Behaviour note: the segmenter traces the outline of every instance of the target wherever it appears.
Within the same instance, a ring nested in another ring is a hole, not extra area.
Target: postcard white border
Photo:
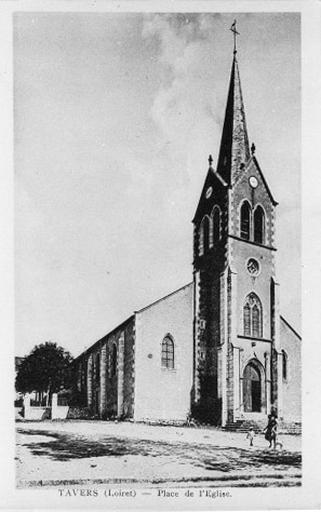
[[[271,1],[222,1],[164,0],[156,2],[123,0],[113,1],[22,1],[0,3],[0,103],[1,107],[0,126],[1,195],[0,214],[2,248],[1,255],[1,343],[0,371],[2,376],[1,393],[0,445],[1,469],[0,492],[0,507],[6,509],[120,508],[205,510],[220,509],[248,510],[253,509],[302,509],[317,508],[321,507],[320,458],[320,344],[320,297],[321,251],[320,237],[321,213],[320,103],[321,79],[321,1]],[[302,16],[302,179],[303,205],[303,417],[303,485],[299,488],[232,488],[233,499],[212,501],[200,500],[191,502],[186,499],[167,500],[139,498],[108,501],[104,498],[60,498],[56,489],[44,490],[16,490],[14,470],[14,422],[12,405],[14,394],[12,387],[14,371],[14,295],[13,252],[14,248],[13,227],[13,124],[12,99],[13,95],[12,58],[12,13],[18,11],[139,12],[143,11],[158,12],[300,12]]]

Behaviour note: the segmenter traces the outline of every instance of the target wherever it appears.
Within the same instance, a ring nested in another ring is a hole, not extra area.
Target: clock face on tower
[[[250,186],[253,188],[256,188],[258,185],[258,181],[256,177],[255,176],[251,176],[249,179]]]

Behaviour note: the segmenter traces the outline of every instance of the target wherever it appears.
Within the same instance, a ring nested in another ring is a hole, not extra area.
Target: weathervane
[[[237,35],[240,35],[238,31],[236,29],[236,23],[237,23],[235,19],[230,29],[233,33],[234,39],[234,52],[232,53],[236,54],[237,53],[236,44],[236,39]]]

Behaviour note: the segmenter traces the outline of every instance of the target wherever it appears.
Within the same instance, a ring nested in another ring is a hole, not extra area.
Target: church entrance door
[[[250,362],[245,368],[243,375],[243,394],[244,412],[261,412],[261,376],[259,371],[253,362]]]

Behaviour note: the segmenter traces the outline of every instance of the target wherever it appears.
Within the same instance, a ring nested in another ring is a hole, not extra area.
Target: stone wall
[[[92,416],[90,410],[86,407],[70,406],[68,410],[67,419],[90,419]]]
[[[124,383],[123,396],[123,413],[125,417],[132,418],[134,413],[134,386],[135,370],[134,366],[135,348],[135,324],[134,320],[126,326],[124,333]]]
[[[250,204],[254,210],[256,206],[260,205],[263,209],[265,213],[265,219],[266,223],[265,230],[265,245],[272,246],[274,242],[274,225],[275,221],[274,212],[274,207],[267,189],[263,181],[260,173],[254,160],[252,159],[243,170],[242,174],[231,191],[230,218],[230,233],[240,238],[240,212],[242,204],[245,198]],[[259,185],[254,189],[250,188],[249,179],[252,175],[257,178]]]
[[[77,388],[82,394],[87,393],[86,400],[86,404],[92,416],[96,416],[103,419],[109,417],[132,417],[134,405],[134,372],[133,368],[134,360],[134,346],[135,342],[134,315],[122,324],[96,343],[85,352],[78,357],[75,363],[76,366],[75,373],[77,380]],[[87,378],[79,378],[79,375],[84,367],[87,371]]]
[[[255,159],[251,159],[239,176],[230,192],[229,205],[229,229],[228,260],[235,284],[231,289],[232,303],[228,313],[234,323],[233,329],[229,331],[229,339],[233,346],[233,350],[229,350],[228,364],[229,376],[228,382],[229,406],[229,421],[255,414],[254,411],[245,413],[244,394],[244,371],[248,363],[254,364],[260,375],[261,383],[261,392],[260,396],[261,406],[260,412],[263,416],[270,411],[271,401],[271,386],[274,378],[276,388],[278,376],[277,367],[273,363],[273,348],[277,336],[275,318],[278,313],[278,308],[272,307],[271,292],[271,279],[275,277],[275,251],[274,244],[275,205],[256,163]],[[256,337],[244,334],[244,306],[247,296],[252,292],[259,298],[262,308],[262,334]],[[263,244],[254,242],[253,214],[257,206],[261,207],[265,214],[265,226]],[[241,208],[245,199],[251,207],[250,234],[250,241],[242,239],[240,231]],[[259,273],[251,275],[248,271],[247,265],[250,258],[255,259],[259,265]],[[249,182],[250,176],[256,176],[258,183],[257,188],[251,188]],[[233,392],[229,388],[233,380]],[[275,376],[270,369],[276,368]],[[230,371],[233,363],[233,372]]]
[[[222,343],[224,343],[226,333],[225,324],[226,316],[222,316],[222,294],[226,292],[225,281],[222,287],[222,273],[226,269],[227,255],[228,196],[226,188],[211,168],[208,173],[201,197],[194,220],[194,287],[195,293],[194,320],[194,391],[192,412],[195,417],[202,421],[218,424],[222,422],[222,407],[224,407],[226,397],[222,387],[222,376],[226,371],[226,357],[225,350],[221,350]],[[206,214],[210,220],[209,246],[205,248],[201,241],[202,220]],[[219,239],[214,240],[213,233],[213,211],[218,206],[220,210],[220,234]]]

